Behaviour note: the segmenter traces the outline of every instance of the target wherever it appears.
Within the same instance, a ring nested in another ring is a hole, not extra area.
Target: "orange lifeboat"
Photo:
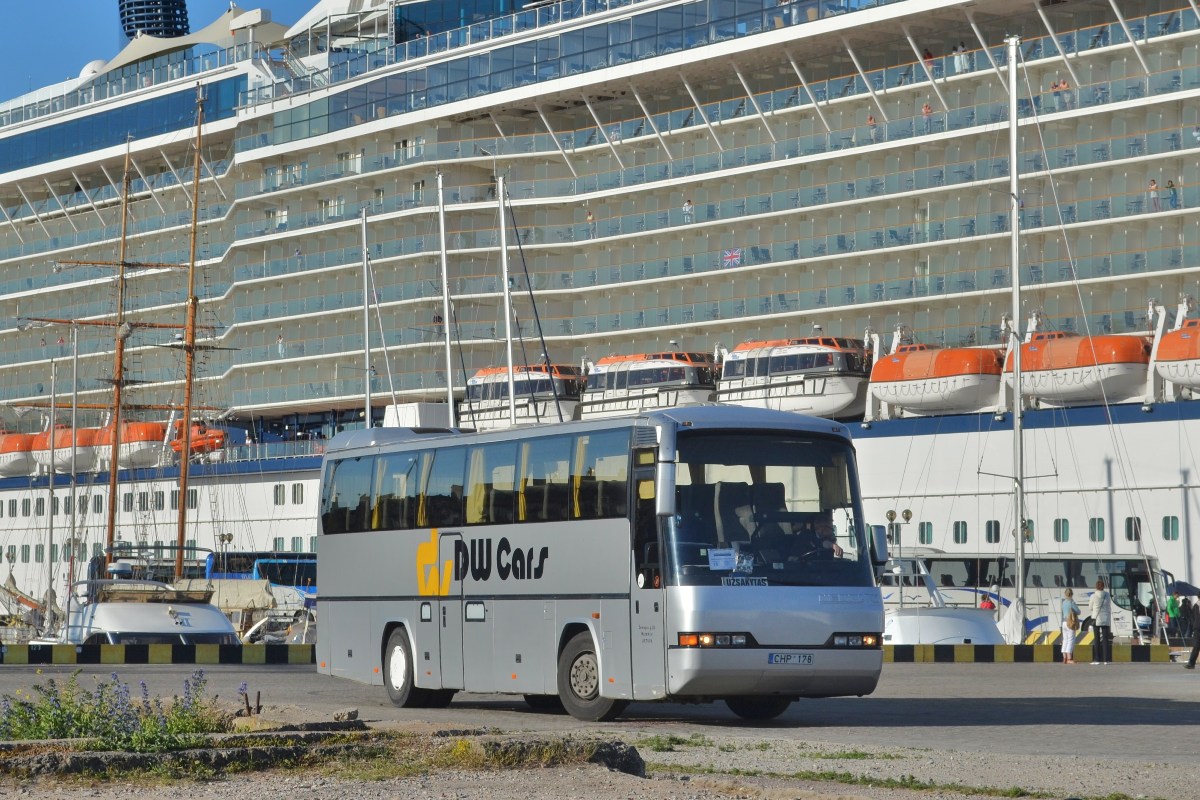
[[[1158,375],[1171,383],[1190,389],[1200,389],[1200,319],[1187,319],[1180,328],[1166,333],[1161,338],[1156,356],[1155,368]]]
[[[190,450],[193,455],[202,454],[207,454],[224,449],[226,441],[226,432],[219,428],[210,428],[203,423],[192,423],[190,434]],[[179,453],[183,450],[184,444],[181,434],[170,441],[170,447],[174,452]]]
[[[161,449],[167,433],[167,427],[164,423],[154,422],[126,422],[121,425],[118,459],[118,467],[123,468],[135,468],[152,466],[158,462]],[[97,443],[102,450],[110,449],[113,441],[113,429],[111,426],[98,430]]]
[[[1002,370],[1002,354],[997,350],[978,347],[941,348],[924,344],[901,345],[896,352],[878,359],[872,369],[870,391],[880,401],[919,413],[964,413],[981,411],[994,406],[998,397]]]
[[[34,470],[34,463],[32,453],[34,434],[4,432],[0,434],[0,477],[13,477],[29,475]]]
[[[1023,392],[1050,404],[1065,404],[1126,401],[1137,397],[1144,391],[1149,361],[1149,345],[1145,337],[1110,334],[1087,336],[1057,331],[1033,333],[1030,340],[1021,345]],[[1006,380],[1011,384],[1012,358],[1010,353],[1005,364]]]
[[[67,426],[59,425],[52,431],[44,431],[33,436],[32,455],[35,464],[44,470],[52,469],[60,473],[70,474],[73,468],[76,473],[94,469],[97,462],[97,442],[101,432],[99,429],[89,428],[72,429]]]

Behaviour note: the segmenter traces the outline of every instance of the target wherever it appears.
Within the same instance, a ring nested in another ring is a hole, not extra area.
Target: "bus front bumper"
[[[668,695],[679,698],[699,698],[750,695],[776,695],[802,697],[825,697],[869,694],[876,688],[882,668],[883,654],[882,649],[789,648],[672,648],[668,653]]]

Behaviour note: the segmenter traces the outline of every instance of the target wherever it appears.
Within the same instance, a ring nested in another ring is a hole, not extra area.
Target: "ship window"
[[[298,505],[303,504],[304,488],[303,484],[299,483],[294,483],[292,486],[291,497],[292,495],[292,504]]]
[[[21,516],[25,517],[29,517],[31,514],[31,500],[28,498],[23,498],[21,501]]]
[[[63,510],[64,514],[69,516],[73,514],[74,508],[74,499],[72,496],[68,496],[63,499]]]
[[[56,496],[51,498],[51,515],[56,516],[60,514],[60,499]]]
[[[1125,520],[1125,537],[1127,541],[1140,541],[1141,537],[1141,522],[1139,517],[1127,517]]]
[[[185,548],[190,549],[194,549],[197,547],[197,543],[195,539],[186,539],[184,543]]]
[[[50,563],[58,562],[59,546],[52,543],[50,550]]]
[[[282,552],[284,549],[284,537],[274,537],[272,541],[272,550],[278,552]]]
[[[924,545],[930,545],[933,541],[933,529],[932,522],[918,522],[918,543]]]
[[[156,490],[153,495],[153,509],[157,511],[161,511],[165,509],[165,492],[161,490]]]
[[[291,548],[293,552],[302,552],[302,544],[303,540],[302,537],[297,536],[292,538],[291,543]]]
[[[137,504],[139,512],[146,512],[149,508],[149,493],[146,491],[138,492]]]
[[[102,545],[98,542],[93,542],[92,547],[92,558],[99,557],[103,554],[103,549]]]
[[[1063,518],[1054,519],[1053,528],[1053,538],[1056,543],[1066,543],[1069,539],[1069,523],[1067,519]]]
[[[156,540],[153,547],[154,555],[156,559],[162,559],[164,552],[164,542],[161,540]]]
[[[11,517],[17,517],[17,499],[10,499],[8,502],[8,515]]]
[[[38,497],[35,501],[35,512],[34,512],[36,516],[43,516],[45,513],[45,497]]]
[[[1103,542],[1105,538],[1105,523],[1103,518],[1089,518],[1089,541],[1094,542]]]
[[[8,545],[6,552],[6,558],[10,565],[16,560],[17,553],[17,549],[16,545]]]
[[[966,521],[955,521],[953,524],[953,540],[955,544],[966,544],[968,539],[968,527]]]
[[[133,496],[132,492],[127,492],[123,494],[122,503],[123,510],[130,513],[133,509]]]
[[[317,544],[317,537],[313,536],[310,536],[309,541],[309,552],[315,552]]]
[[[888,524],[887,529],[887,539],[890,544],[897,544],[900,542],[901,524],[893,522]]]
[[[275,506],[281,506],[285,504],[285,498],[286,496],[284,484],[275,484],[273,488],[273,497]]]
[[[97,495],[93,497],[92,511],[98,514],[103,512],[104,508],[104,497]]]
[[[31,546],[28,544],[23,544],[21,547],[21,562],[26,564],[30,562],[31,554]]]
[[[1179,518],[1175,516],[1164,516],[1162,519],[1162,533],[1164,541],[1178,541],[1179,537]]]
[[[45,544],[36,544],[34,550],[34,555],[35,563],[43,563],[45,559]]]
[[[992,544],[999,543],[1000,539],[1000,525],[998,520],[987,520],[985,523],[985,542]]]

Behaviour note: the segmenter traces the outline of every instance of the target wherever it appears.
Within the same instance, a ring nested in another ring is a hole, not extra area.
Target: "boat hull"
[[[639,391],[633,390],[585,394],[581,403],[580,412],[582,419],[594,419],[629,415],[645,411],[708,402],[713,399],[713,390],[708,388],[692,389],[683,389],[663,387]]]
[[[723,381],[717,391],[717,398],[719,402],[749,407],[788,411],[822,417],[860,416],[864,411],[867,382],[865,378],[815,375],[804,375],[791,378],[751,379]]]

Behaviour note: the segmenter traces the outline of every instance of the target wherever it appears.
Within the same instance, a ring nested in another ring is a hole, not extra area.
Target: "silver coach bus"
[[[321,673],[385,686],[393,703],[401,707],[445,706],[456,691],[520,694],[535,709],[561,704],[576,718],[592,721],[614,719],[630,701],[723,702],[743,719],[773,719],[795,699],[872,693],[881,674],[883,607],[872,564],[886,558],[886,543],[863,523],[854,454],[845,426],[789,413],[736,407],[694,406],[645,413],[641,416],[473,434],[415,429],[368,429],[336,437],[326,451],[322,473],[318,666]]]

